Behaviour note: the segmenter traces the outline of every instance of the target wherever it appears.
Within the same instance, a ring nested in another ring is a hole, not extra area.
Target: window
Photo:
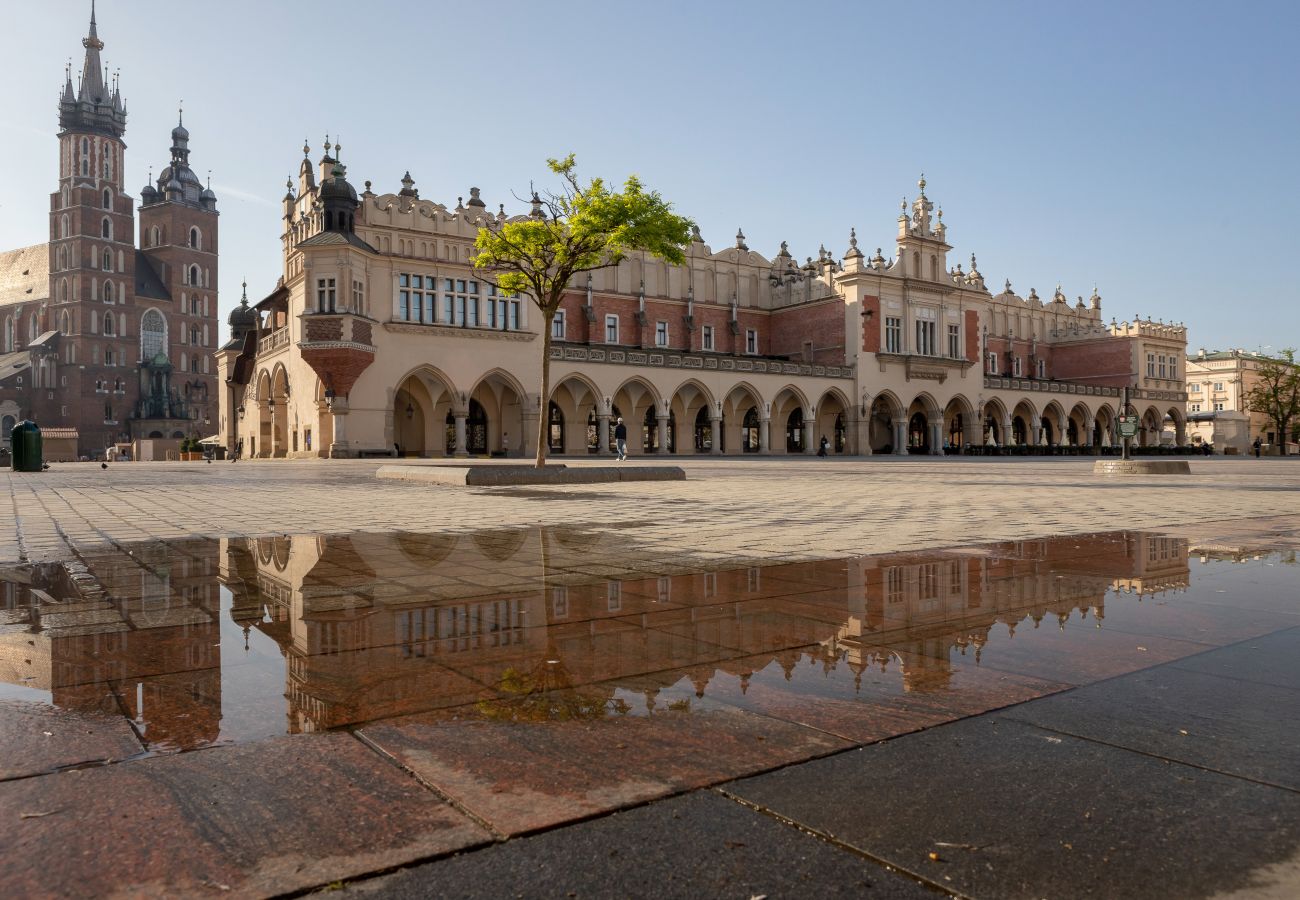
[[[618,343],[619,339],[619,317],[616,315],[606,315],[605,320],[605,342],[611,344]]]
[[[1146,373],[1148,377],[1155,377],[1156,373],[1155,353],[1147,353],[1147,369]]]
[[[956,359],[961,357],[960,326],[955,324],[949,324],[947,327],[948,349],[948,357]]]
[[[657,321],[655,333],[655,345],[659,347],[664,347],[668,346],[668,323],[665,321]]]
[[[159,311],[151,309],[145,313],[141,320],[140,330],[141,340],[141,357],[143,361],[148,361],[165,352],[166,338],[166,324],[163,316]]]
[[[105,349],[104,354],[104,364],[107,366],[113,366],[117,364],[114,351],[110,349]]]
[[[199,230],[195,227],[191,227],[189,234],[189,247],[197,250],[201,249],[201,239]]]
[[[1212,389],[1217,392],[1224,391],[1225,389],[1225,382],[1215,382]]]
[[[105,189],[102,195],[103,199],[102,205],[105,210],[112,210],[112,195],[110,189]]]
[[[757,338],[757,331],[754,329],[746,329],[746,337],[745,352],[750,355],[758,353]]]
[[[102,269],[107,272],[111,272],[113,269],[113,254],[111,250],[106,248],[104,252]]]
[[[104,302],[111,304],[114,302],[114,292],[113,283],[110,281],[106,281],[104,285],[103,298]]]
[[[998,356],[996,352],[987,352],[987,366],[988,374],[995,375],[999,374],[998,371]]]
[[[105,313],[103,321],[103,334],[106,336],[112,336],[114,332],[114,319],[112,313]]]
[[[1224,402],[1220,401],[1218,402],[1214,402],[1213,407],[1214,411],[1224,411],[1225,407]]]
[[[318,278],[318,302],[317,311],[322,312],[334,312],[336,308],[336,279],[332,278]]]
[[[885,317],[885,351],[889,353],[902,353],[902,321],[900,317]]]
[[[1189,387],[1189,393],[1202,393],[1202,384],[1190,384]]]
[[[364,305],[364,283],[355,279],[352,284],[352,307],[355,312],[365,314]]]
[[[1019,378],[1022,374],[1022,359],[1018,356],[1013,356],[1013,375]]]
[[[702,327],[702,349],[706,351],[714,351],[714,330],[712,325],[706,325]]]
[[[436,288],[436,279],[432,276],[403,273],[399,275],[399,308],[398,315],[401,320],[431,324],[435,323],[435,310],[437,297]],[[354,297],[357,289],[358,282],[354,282]]]
[[[101,236],[105,239],[112,240],[112,223],[106,216],[101,223]]]
[[[565,318],[565,314],[563,310],[557,310],[552,320],[552,338],[555,340],[565,340],[566,327]]]
[[[487,288],[487,296],[484,301],[487,327],[495,329],[518,330],[520,312],[518,299],[498,290],[496,286],[489,284]]]
[[[1201,412],[1201,403],[1193,403],[1195,404],[1190,404],[1189,409],[1190,413],[1197,413]]]
[[[936,347],[935,310],[931,308],[916,309],[916,353],[923,355],[931,356],[936,354]]]
[[[1045,360],[1039,359],[1037,362],[1037,377],[1040,379],[1046,379],[1046,373]]]
[[[444,282],[442,323],[464,327],[478,327],[480,320],[479,282],[473,280],[445,278]],[[426,286],[432,287],[432,279],[426,278]],[[489,303],[494,295],[489,292]],[[487,318],[492,322],[492,315]]]
[[[1165,378],[1167,370],[1166,358],[1164,354],[1160,354],[1158,357],[1158,370],[1160,378]]]

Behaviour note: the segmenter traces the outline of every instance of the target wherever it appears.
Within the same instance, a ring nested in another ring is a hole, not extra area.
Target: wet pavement
[[[444,535],[391,532],[200,539],[86,547],[70,560],[0,566],[0,839],[11,852],[0,868],[0,895],[277,895],[358,879],[348,889],[402,896],[436,885],[448,896],[782,896],[832,878],[845,893],[906,897],[936,891],[972,896],[1199,896],[1300,886],[1300,758],[1293,732],[1300,703],[1300,568],[1290,525],[1274,521],[1272,544],[1217,546],[1169,534],[1122,531],[956,548],[764,565],[640,544],[634,530],[553,526]],[[1240,838],[1228,853],[1213,823],[1230,821]],[[67,865],[47,865],[51,846]]]

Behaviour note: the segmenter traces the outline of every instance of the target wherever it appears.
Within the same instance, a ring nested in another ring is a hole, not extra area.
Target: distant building
[[[140,438],[203,436],[216,412],[216,368],[211,354],[217,340],[218,217],[215,194],[203,185],[190,167],[189,133],[181,123],[172,132],[170,159],[156,180],[141,190],[138,245],[134,199],[124,190],[126,109],[116,77],[110,79],[99,58],[102,47],[92,9],[82,73],[75,91],[69,68],[58,103],[59,129],[58,183],[50,202],[48,242],[0,254],[0,429],[6,445],[14,422],[30,417],[42,427],[76,429],[78,453],[89,456],[114,443]]]
[[[224,382],[220,435],[252,457],[352,456],[398,452],[421,456],[532,455],[541,413],[547,415],[550,450],[557,454],[608,454],[614,421],[624,418],[633,454],[814,453],[824,437],[833,454],[939,454],[987,445],[1098,448],[1117,444],[1122,387],[1131,387],[1144,445],[1183,441],[1185,327],[1146,320],[1103,323],[1098,294],[1071,304],[1059,286],[1051,298],[990,292],[972,254],[968,271],[949,265],[946,225],[924,190],[899,213],[894,256],[864,254],[854,233],[842,258],[824,249],[800,265],[785,245],[770,259],[750,249],[739,232],[733,246],[714,251],[697,232],[681,267],[638,256],[577,280],[553,325],[551,391],[540,401],[539,317],[528,299],[504,295],[470,265],[477,229],[508,220],[503,206],[492,213],[475,187],[453,207],[421,198],[408,172],[396,193],[356,192],[330,143],[314,165],[305,146],[297,180],[283,197],[283,274],[276,288],[255,304],[242,303],[231,317],[232,340],[218,353]]]
[[[1256,437],[1271,447],[1279,446],[1275,425],[1266,415],[1249,411],[1246,406],[1246,397],[1259,381],[1258,370],[1260,363],[1269,361],[1266,357],[1239,349],[1207,352],[1203,347],[1194,355],[1189,355],[1186,364],[1186,381],[1188,421],[1193,441],[1213,443],[1216,449],[1232,446],[1245,453]],[[1294,434],[1289,438],[1293,445],[1297,439]]]

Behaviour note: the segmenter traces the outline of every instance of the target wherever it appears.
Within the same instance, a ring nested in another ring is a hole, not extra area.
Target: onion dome
[[[246,280],[243,284],[243,295],[238,306],[233,309],[228,318],[228,323],[233,332],[242,329],[250,329],[256,326],[258,317],[257,312],[249,306],[246,290],[247,286]]]

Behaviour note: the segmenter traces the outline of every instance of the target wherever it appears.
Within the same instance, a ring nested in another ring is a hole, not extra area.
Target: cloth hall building
[[[831,454],[983,452],[992,447],[1102,448],[1115,446],[1123,386],[1142,419],[1140,444],[1184,443],[1184,327],[1140,319],[1104,324],[1098,295],[1071,304],[1059,286],[1051,297],[989,290],[973,256],[953,266],[947,228],[924,189],[899,212],[891,257],[862,250],[853,232],[841,257],[824,250],[800,263],[783,244],[772,258],[750,249],[739,232],[732,246],[714,250],[697,231],[681,267],[638,256],[578,280],[553,323],[550,397],[540,400],[540,315],[527,298],[503,296],[470,265],[476,231],[507,220],[504,206],[493,213],[474,187],[454,207],[421,198],[409,173],[394,192],[356,191],[328,141],[315,164],[308,147],[283,200],[283,276],[270,294],[231,313],[231,340],[219,351],[222,440],[253,457],[341,457],[398,453],[430,457],[534,453],[538,415],[547,415],[550,450],[559,455],[609,454],[616,417],[627,423],[633,454],[807,454],[827,440]]]
[[[202,184],[190,166],[189,133],[180,122],[171,133],[170,157],[155,181],[141,189],[137,243],[135,199],[126,191],[126,108],[116,78],[109,78],[100,61],[101,42],[92,8],[81,76],[75,89],[70,68],[58,100],[58,181],[50,199],[47,242],[0,254],[0,425],[5,446],[15,422],[33,418],[46,434],[76,445],[76,455],[92,456],[115,444],[138,439],[200,437],[210,431],[217,414],[216,380],[218,215],[215,194]]]

